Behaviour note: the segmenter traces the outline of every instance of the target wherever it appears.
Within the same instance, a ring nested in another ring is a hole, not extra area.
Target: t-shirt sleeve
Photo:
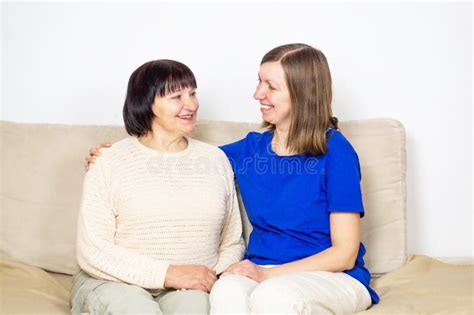
[[[329,212],[359,212],[362,218],[364,215],[364,211],[360,181],[361,175],[359,161],[357,154],[348,141],[341,135],[336,133],[332,136],[336,138],[328,147],[327,159],[326,176],[327,191],[329,207]]]
[[[246,138],[245,138],[238,141],[228,144],[219,147],[226,155],[232,167],[234,173],[236,173],[236,168],[240,159],[240,157],[242,153],[243,146],[245,145]]]

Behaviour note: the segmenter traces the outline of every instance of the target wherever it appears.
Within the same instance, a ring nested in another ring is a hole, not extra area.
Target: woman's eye
[[[177,96],[173,96],[172,99],[174,99],[179,100],[181,97],[181,95],[175,95]]]
[[[272,87],[274,86],[269,85],[269,89],[272,90],[276,90],[276,88]]]
[[[192,96],[196,96],[197,92],[195,91],[190,94]]]

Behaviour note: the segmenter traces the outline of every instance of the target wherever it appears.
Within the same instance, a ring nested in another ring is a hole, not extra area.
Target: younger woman
[[[254,98],[259,101],[264,123],[268,130],[263,133],[250,132],[244,139],[221,147],[231,162],[249,219],[253,228],[244,260],[229,267],[221,276],[212,289],[210,299],[212,313],[253,313],[344,314],[365,310],[373,303],[378,303],[379,298],[370,285],[370,273],[364,266],[365,247],[360,241],[360,219],[364,214],[360,184],[360,169],[357,154],[349,142],[337,128],[337,119],[332,116],[331,102],[332,96],[330,70],[326,59],[321,51],[304,44],[289,44],[272,49],[262,59]]]

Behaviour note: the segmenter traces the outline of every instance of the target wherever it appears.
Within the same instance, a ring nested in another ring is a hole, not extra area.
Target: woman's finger
[[[210,271],[209,270],[208,275],[210,278],[211,279],[215,281],[217,278],[217,277],[215,273],[215,272]]]
[[[248,272],[246,268],[245,268],[239,267],[241,268],[237,268],[234,270],[234,274],[238,274],[240,275],[247,276]]]
[[[224,273],[231,273],[235,270],[235,266],[231,266],[227,268]]]
[[[96,162],[96,158],[91,156],[91,157],[87,159],[87,162],[90,164],[88,165],[93,164]]]
[[[201,284],[200,288],[201,290],[209,293],[210,291],[210,290],[206,284]]]
[[[211,291],[213,284],[212,282],[206,282],[206,287],[209,293]]]
[[[100,150],[98,149],[100,148],[93,148],[91,151],[91,155],[94,156],[100,156],[101,154]]]

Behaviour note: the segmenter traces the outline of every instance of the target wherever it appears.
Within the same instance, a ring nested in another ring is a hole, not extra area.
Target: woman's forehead
[[[280,82],[284,81],[285,76],[284,71],[280,63],[281,62],[268,62],[261,65],[258,73],[261,80],[272,81]]]

